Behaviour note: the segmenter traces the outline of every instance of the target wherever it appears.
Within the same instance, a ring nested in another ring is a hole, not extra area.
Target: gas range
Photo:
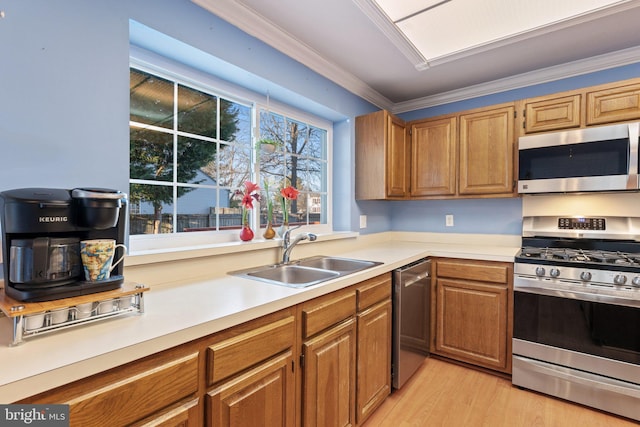
[[[604,217],[592,218],[580,217],[526,217],[523,222],[523,231],[522,248],[514,260],[515,286],[533,287],[551,292],[572,292],[581,295],[587,294],[599,300],[608,297],[617,297],[627,301],[625,304],[640,305],[640,218]]]
[[[635,419],[640,421],[640,324],[640,217],[561,217],[539,216],[523,218],[522,248],[514,262],[513,298],[512,383],[517,386],[531,389]]]

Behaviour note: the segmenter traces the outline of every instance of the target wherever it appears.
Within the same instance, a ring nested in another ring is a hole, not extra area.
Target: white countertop
[[[144,295],[146,313],[111,319],[28,339],[19,346],[11,347],[12,321],[8,318],[0,318],[0,403],[9,403],[201,337],[365,280],[427,256],[437,256],[512,262],[519,246],[491,246],[484,244],[459,244],[392,241],[368,245],[361,249],[331,255],[382,262],[379,266],[304,289],[294,289],[226,275],[210,279],[172,285],[153,286]]]

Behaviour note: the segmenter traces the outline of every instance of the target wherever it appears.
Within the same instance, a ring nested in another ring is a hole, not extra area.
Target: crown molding
[[[396,114],[432,107],[445,104],[507,91],[591,73],[639,62],[640,54],[640,47],[634,47],[589,58],[525,73],[464,88],[394,104],[390,111]]]
[[[376,91],[360,79],[327,60],[306,44],[294,37],[247,6],[235,0],[222,1],[218,0],[191,0],[191,1],[274,48],[356,95],[381,108],[389,110],[393,107],[393,102]]]
[[[525,73],[489,82],[398,103],[394,103],[352,74],[345,71],[333,63],[327,60],[314,50],[282,29],[237,0],[191,0],[191,1],[304,65],[352,93],[380,108],[385,109],[397,114],[498,93],[608,69],[639,62],[640,54],[640,47],[635,47]],[[361,0],[357,3],[367,3]]]

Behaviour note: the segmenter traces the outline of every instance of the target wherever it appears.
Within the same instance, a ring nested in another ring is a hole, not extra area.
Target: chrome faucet
[[[282,263],[288,263],[290,259],[290,254],[294,246],[298,243],[303,240],[315,241],[317,239],[317,235],[310,233],[300,233],[294,237],[293,241],[290,240],[290,233],[301,226],[296,226],[285,231],[283,237],[283,250]]]

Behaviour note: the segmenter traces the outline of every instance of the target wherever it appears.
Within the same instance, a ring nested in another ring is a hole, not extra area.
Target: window
[[[292,185],[300,191],[297,200],[291,201],[289,221],[290,225],[305,224],[327,224],[327,218],[327,130],[265,110],[260,111],[260,138],[258,158],[260,167],[259,172],[263,182],[267,182],[270,188],[281,188],[287,185]],[[274,202],[274,221],[280,224],[282,216],[282,207],[277,198]],[[266,215],[266,203],[262,203],[262,216]]]
[[[300,192],[298,199],[290,205],[290,224],[330,226],[328,183],[329,175],[328,149],[331,130],[326,123],[293,113],[285,108],[260,107],[257,101],[248,100],[245,94],[237,96],[216,89],[205,82],[194,82],[193,78],[184,78],[132,63],[130,74],[130,235],[172,235],[206,231],[229,235],[228,230],[234,230],[234,237],[241,224],[240,198],[233,196],[246,180],[256,182],[263,188],[268,182],[274,209],[274,225],[278,225],[283,218],[278,191],[284,186],[293,184]],[[253,228],[266,224],[266,194],[263,190],[261,203],[257,205],[252,220]],[[273,151],[268,151],[267,142],[275,144]]]

